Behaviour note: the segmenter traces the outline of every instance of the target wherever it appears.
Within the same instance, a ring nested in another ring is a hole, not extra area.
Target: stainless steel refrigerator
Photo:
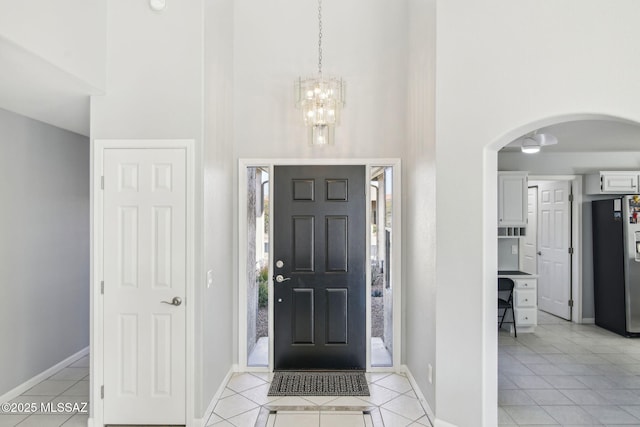
[[[592,202],[594,292],[595,314],[595,323],[599,326],[627,337],[640,336],[640,196],[623,196],[618,198]]]

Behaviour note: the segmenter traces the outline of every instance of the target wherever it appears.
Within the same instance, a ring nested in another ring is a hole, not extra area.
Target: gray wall
[[[526,170],[532,175],[582,175],[601,170],[640,170],[640,152],[599,152],[577,153],[556,153],[552,154],[542,152],[535,155],[527,155],[517,152],[506,152],[498,154],[498,170]],[[583,318],[594,318],[593,281],[593,266],[591,224],[591,200],[611,198],[614,196],[585,195],[580,208],[582,212],[582,259],[583,295],[582,299],[583,309]],[[615,134],[610,137],[615,138]]]
[[[0,378],[0,396],[89,345],[89,145],[88,138],[0,109],[0,196],[3,202],[0,214],[0,364],[2,371]]]

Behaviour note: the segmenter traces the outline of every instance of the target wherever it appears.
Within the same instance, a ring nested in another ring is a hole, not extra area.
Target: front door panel
[[[275,370],[304,369],[366,369],[365,309],[365,231],[365,166],[277,166],[274,175],[274,332]]]

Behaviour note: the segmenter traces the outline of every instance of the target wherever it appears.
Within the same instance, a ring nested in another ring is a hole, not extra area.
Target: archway
[[[485,150],[485,156],[489,160],[485,165],[485,199],[496,199],[496,186],[491,184],[496,182],[496,177],[492,176],[492,172],[497,173],[500,167],[508,164],[511,170],[518,165],[525,170],[533,169],[538,174],[543,171],[542,175],[557,175],[570,173],[578,175],[582,175],[590,171],[614,169],[638,170],[640,164],[635,156],[631,156],[627,153],[619,156],[619,160],[610,160],[616,157],[611,155],[593,154],[592,150],[615,152],[621,150],[630,150],[636,147],[628,140],[611,142],[616,138],[606,138],[600,147],[596,147],[597,142],[585,142],[583,151],[573,140],[574,147],[563,147],[565,159],[557,161],[546,161],[544,167],[539,166],[542,161],[534,162],[532,156],[511,152],[511,157],[519,156],[527,160],[505,162],[499,160],[498,151],[513,141],[529,133],[539,129],[571,130],[571,127],[579,128],[581,124],[593,123],[598,122],[607,123],[606,130],[613,133],[616,127],[621,128],[620,133],[625,136],[631,132],[637,132],[640,137],[640,123],[635,121],[609,115],[591,114],[573,114],[537,120],[507,132],[493,143],[488,145]],[[490,281],[485,284],[487,293],[495,293],[495,284]],[[485,251],[491,251],[496,249],[488,238],[485,242]],[[485,232],[488,237],[494,230],[487,220]],[[578,159],[574,166],[567,166],[566,161],[569,157]],[[563,157],[558,151],[551,151],[546,153],[547,159],[555,155]],[[492,349],[487,346],[484,354],[490,359]],[[490,269],[491,260],[486,260],[484,268]],[[588,269],[589,263],[585,261],[583,268]],[[589,232],[590,226],[585,227],[585,233]],[[492,203],[487,202],[489,210]],[[489,297],[495,300],[495,294]],[[581,136],[576,132],[576,138]],[[565,145],[570,142],[565,140]],[[576,319],[580,322],[584,319]],[[515,393],[510,390],[511,395]],[[588,197],[585,203],[589,202]]]

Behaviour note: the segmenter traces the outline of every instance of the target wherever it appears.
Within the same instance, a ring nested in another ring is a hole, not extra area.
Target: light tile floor
[[[521,426],[545,425],[560,426],[604,426],[609,427],[640,426],[640,339],[627,339],[593,325],[576,325],[539,311],[539,325],[534,334],[520,334],[517,339],[502,331],[499,335],[499,370],[498,413],[500,425]],[[382,421],[385,426],[431,426],[409,382],[403,375],[375,373],[369,375],[371,397],[337,397],[276,398],[268,397],[269,374],[243,373],[232,377],[206,426],[253,426],[264,406],[305,407],[306,413],[280,411],[266,420],[270,427],[327,425],[334,426],[376,426]],[[89,356],[80,359],[32,388],[11,402],[17,403],[88,403],[89,389]],[[43,413],[39,411],[33,414],[0,414],[0,427],[67,427],[86,426],[88,414],[74,413]],[[352,412],[327,411],[326,408],[364,406],[377,408],[370,417]]]
[[[403,374],[385,373],[367,373],[367,377],[371,395],[358,397],[313,396],[297,397],[267,397],[271,375],[266,373],[237,373],[229,381],[210,418],[205,426],[234,426],[238,427],[253,426],[259,418],[264,419],[268,427],[306,426],[342,426],[346,427],[367,426],[432,426],[426,415],[408,379]],[[277,413],[268,415],[269,409],[277,409]],[[370,414],[363,414],[364,409],[370,410]]]
[[[579,427],[584,426],[640,426],[640,339],[625,338],[593,325],[580,325],[571,323],[539,311],[538,318],[539,325],[533,334],[519,334],[516,339],[505,331],[499,331],[498,417],[500,426],[519,426],[542,425]]]
[[[15,426],[26,427],[86,427],[88,418],[89,404],[89,357],[85,356],[28,390],[21,395],[9,402],[9,414],[4,407],[0,414],[0,427],[11,427]],[[20,408],[23,413],[16,413]]]
[[[502,331],[499,335],[499,371],[498,412],[500,425],[524,426],[528,425],[599,426],[640,426],[640,339],[628,339],[591,325],[575,325],[539,311],[539,325],[534,334],[521,334],[517,339]],[[236,426],[253,426],[263,406],[268,405],[309,407],[317,410],[303,414],[315,425],[370,425],[364,415],[321,411],[322,407],[349,406],[376,406],[386,425],[430,425],[407,379],[397,374],[368,374],[372,396],[357,398],[271,398],[266,396],[269,385],[269,374],[245,373],[235,375],[228,384],[207,425]],[[84,357],[40,383],[12,401],[16,403],[80,403],[89,401],[88,357]],[[0,427],[20,426],[57,427],[86,426],[88,414],[38,413],[32,414],[0,414]],[[274,426],[287,425],[287,419],[297,423],[300,413],[279,413],[267,421]]]
[[[206,425],[245,427],[253,427],[262,413],[264,424],[273,427],[300,426],[368,427],[387,426],[432,426],[408,380],[403,374],[383,373],[367,373],[371,395],[366,397],[267,397],[271,375],[266,373],[237,373],[231,378]],[[78,409],[85,403],[88,412],[89,390],[89,357],[85,356],[30,389],[10,402],[19,408],[21,404],[37,405],[36,413],[0,413],[0,427],[86,427],[89,413],[56,413],[46,408],[57,408],[57,403],[76,404]],[[267,408],[277,408],[279,412],[269,415]],[[371,414],[363,414],[362,408],[370,410]],[[348,409],[360,409],[360,413]]]

